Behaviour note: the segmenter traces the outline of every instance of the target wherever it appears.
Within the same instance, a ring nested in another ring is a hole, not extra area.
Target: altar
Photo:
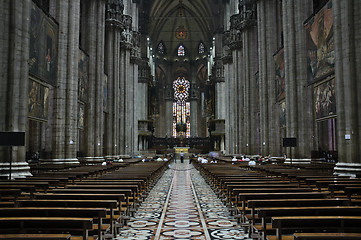
[[[189,147],[174,147],[175,153],[178,153],[179,155],[180,152],[187,153],[189,152]]]

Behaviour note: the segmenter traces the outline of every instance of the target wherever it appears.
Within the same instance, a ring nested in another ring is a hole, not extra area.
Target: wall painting
[[[333,18],[332,1],[330,1],[316,14],[305,23],[306,33],[307,62],[307,80],[309,84],[322,79],[326,77],[334,72],[335,62],[334,37],[333,39]]]
[[[108,103],[108,76],[105,74],[103,74],[103,108],[104,112],[107,112],[108,111],[107,107]]]
[[[83,102],[86,102],[87,100],[88,88],[88,80],[89,62],[89,58],[85,52],[80,49],[79,48],[78,61],[78,78],[79,100]]]
[[[80,129],[84,129],[84,115],[85,117],[84,110],[84,104],[78,103],[78,128]]]
[[[283,101],[278,105],[280,106],[279,115],[279,120],[280,128],[285,128],[286,126],[286,103],[287,102]]]
[[[275,75],[276,93],[276,101],[280,101],[284,99],[285,97],[285,73],[284,54],[284,48],[282,48],[274,55],[275,65],[275,71],[276,77]]]
[[[54,86],[56,80],[57,62],[58,29],[58,26],[53,19],[47,16],[41,9],[37,7],[35,3],[32,3],[31,13],[30,26],[29,63],[29,73],[38,78]]]

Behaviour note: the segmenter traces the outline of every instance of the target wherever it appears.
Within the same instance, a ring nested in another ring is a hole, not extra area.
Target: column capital
[[[246,30],[248,28],[255,26],[257,23],[257,6],[256,1],[250,0],[240,0],[238,7],[239,11],[239,14],[235,14],[230,17],[231,26],[229,27],[232,29],[236,29],[242,31]]]
[[[240,30],[234,29],[229,30],[231,31],[227,31],[225,32],[223,41],[224,45],[228,46],[230,50],[242,49],[243,42],[242,41],[242,35]],[[227,56],[232,54],[230,52],[226,52]]]
[[[215,59],[215,63],[212,69],[212,73],[214,81],[215,82],[223,82],[225,81],[224,76],[224,69],[223,60],[219,58],[217,59]]]
[[[151,79],[151,70],[149,66],[144,60],[145,59],[141,59],[140,63],[138,67],[139,68],[138,73],[138,83],[148,83]]]
[[[106,3],[106,25],[112,27],[123,29],[124,29],[123,16],[124,7],[123,0],[107,0]]]

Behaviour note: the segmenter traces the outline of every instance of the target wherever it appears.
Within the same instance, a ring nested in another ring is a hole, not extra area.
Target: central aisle
[[[179,162],[171,164],[169,168],[152,190],[135,215],[128,223],[126,227],[122,228],[119,235],[116,239],[155,239],[153,240],[167,239],[248,239],[242,228],[237,225],[237,221],[230,215],[228,209],[224,206],[204,180],[196,169],[186,159],[184,163]]]

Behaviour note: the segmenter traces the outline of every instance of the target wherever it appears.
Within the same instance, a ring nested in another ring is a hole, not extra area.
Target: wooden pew
[[[328,193],[322,192],[287,192],[289,193],[281,192],[277,193],[271,192],[267,192],[265,193],[240,193],[238,197],[239,201],[237,203],[237,207],[240,203],[241,207],[237,209],[239,209],[241,213],[241,218],[244,223],[245,219],[247,202],[250,200],[274,199],[297,199],[318,198],[327,198],[325,197],[329,194]]]
[[[361,188],[361,182],[359,183],[345,183],[329,184],[328,187],[329,191],[330,189],[331,195],[332,196],[334,196],[338,191],[338,194],[346,194],[347,196],[347,193],[345,193],[345,189],[349,187],[352,187]]]
[[[9,184],[2,184],[4,185],[0,185],[0,193],[2,196],[5,192],[6,194],[6,189],[10,190],[9,191],[8,194],[11,194],[12,189],[20,189],[22,193],[23,192],[26,192],[32,194],[35,192],[36,188],[34,185],[29,185],[23,184],[19,185]]]
[[[91,195],[100,194],[104,195],[105,194],[113,194],[121,196],[125,196],[125,201],[126,207],[125,211],[128,215],[130,206],[130,202],[129,198],[130,198],[133,192],[131,189],[53,189],[51,192],[55,194],[87,194]],[[123,201],[120,206],[119,211],[122,206],[122,205]]]
[[[88,240],[88,230],[92,229],[93,225],[93,218],[81,218],[59,217],[0,217],[0,231],[4,233],[25,233],[28,231],[40,230],[41,231],[53,231],[57,232],[68,231],[81,231],[83,240]]]
[[[69,208],[105,208],[108,212],[105,219],[109,220],[110,233],[116,235],[115,227],[115,223],[120,216],[115,216],[114,210],[117,208],[117,200],[87,200],[81,199],[83,200],[69,199],[41,199],[25,200],[23,199],[16,202],[16,207],[24,208],[25,207],[50,207],[54,208],[58,207]]]
[[[0,240],[69,240],[71,239],[71,235],[69,234],[0,234]]]
[[[33,195],[35,199],[54,200],[72,200],[70,201],[77,200],[116,200],[118,206],[116,210],[118,211],[121,219],[124,217],[122,213],[126,211],[126,209],[122,209],[122,203],[125,199],[125,195],[123,194],[91,194],[69,193],[59,194],[61,193],[56,194],[46,193],[48,194],[41,193],[37,193]],[[22,199],[17,202],[22,203]],[[111,229],[115,228],[111,225]],[[113,217],[110,218],[113,219]],[[112,221],[111,224],[113,224]]]
[[[361,194],[361,187],[345,187],[344,190],[345,194],[350,198],[348,199],[352,199],[355,196],[360,196]]]
[[[329,239],[336,240],[357,240],[361,239],[361,233],[294,233],[293,236],[293,240],[331,240]]]
[[[262,239],[265,240],[268,232],[274,230],[270,228],[271,224],[271,221],[269,221],[272,217],[289,216],[338,216],[342,215],[347,216],[361,216],[361,207],[355,206],[308,206],[306,207],[278,207],[260,208],[257,210],[258,214],[258,218],[262,219],[260,228],[255,227],[261,231],[263,235]]]
[[[257,226],[259,218],[257,213],[256,215],[256,210],[260,208],[277,207],[296,207],[319,206],[348,206],[349,202],[347,198],[333,198],[299,199],[289,199],[277,199],[255,200],[249,200],[247,203],[248,209],[251,209],[251,214],[246,214],[245,218],[250,222],[251,226],[250,236],[255,230],[261,231],[263,225]]]
[[[323,230],[338,232],[350,232],[361,233],[361,216],[290,216],[288,217],[272,217],[272,228],[276,228],[276,236],[268,236],[268,239],[271,240],[277,239],[278,240],[287,239],[289,238],[284,238],[283,233],[285,231],[305,230],[307,231],[311,230],[320,231],[325,231]]]
[[[15,180],[17,181],[1,181],[0,184],[0,188],[2,188],[2,186],[13,186],[13,188],[19,188],[16,186],[31,186],[31,188],[30,189],[34,191],[38,189],[40,189],[46,192],[49,187],[49,183],[45,181],[21,181]],[[24,190],[26,190],[25,188]]]
[[[0,217],[5,217],[9,216],[14,217],[71,217],[75,216],[83,218],[88,218],[97,219],[98,223],[97,225],[98,233],[99,240],[103,240],[102,228],[103,230],[103,219],[107,216],[106,208],[76,208],[54,207],[18,207],[16,208],[0,208]]]
[[[17,188],[0,188],[0,200],[3,200],[3,198],[11,197],[13,199],[11,200],[16,200],[21,194],[22,190]]]
[[[119,184],[104,184],[100,185],[94,184],[88,185],[82,184],[80,185],[69,185],[68,184],[67,189],[75,190],[79,190],[83,191],[83,189],[89,189],[90,191],[97,192],[98,190],[102,190],[102,192],[107,193],[107,192],[112,193],[114,193],[114,191],[126,194],[127,198],[127,204],[131,205],[135,204],[133,200],[133,203],[130,203],[130,197],[132,196],[135,201],[138,196],[139,192],[139,186],[137,185],[131,185],[127,184],[123,185]],[[52,192],[64,192],[61,190],[57,190],[57,189]],[[128,192],[130,188],[131,192]],[[124,190],[125,191],[120,191],[120,190]]]

